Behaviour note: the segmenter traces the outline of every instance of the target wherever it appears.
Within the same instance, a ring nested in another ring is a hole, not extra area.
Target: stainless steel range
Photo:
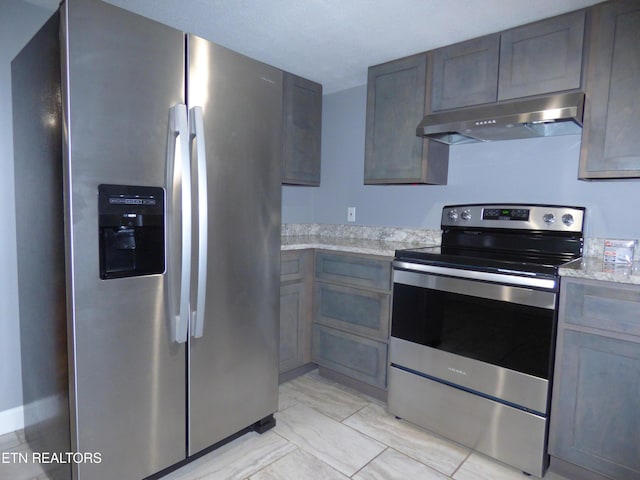
[[[390,355],[388,406],[391,413],[534,475],[542,476],[548,466],[547,437],[559,283],[558,266],[582,256],[585,208],[526,204],[445,205],[442,215],[442,246],[396,251],[393,276],[394,284]]]

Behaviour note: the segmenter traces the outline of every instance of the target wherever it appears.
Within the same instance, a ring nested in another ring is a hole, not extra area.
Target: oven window
[[[391,336],[395,337],[538,377],[548,379],[549,373],[554,316],[554,310],[528,306],[395,283],[394,288]]]

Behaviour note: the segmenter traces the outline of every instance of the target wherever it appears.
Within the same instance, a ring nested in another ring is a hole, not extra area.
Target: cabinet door
[[[317,282],[314,288],[313,311],[313,317],[315,322],[361,335],[375,337],[383,341],[388,341],[389,333],[390,307],[390,294],[333,285]]]
[[[367,91],[364,184],[394,184],[413,183],[446,184],[448,165],[448,145],[423,139],[416,136],[416,127],[424,116],[427,85],[427,54],[420,54],[369,68]]]
[[[556,376],[554,388],[549,448],[551,454],[564,460],[612,478],[621,479],[640,478],[640,419],[638,412],[640,393],[640,344],[566,329],[561,337],[562,353],[556,364]]]
[[[280,374],[303,365],[310,360],[310,349],[306,340],[310,337],[309,324],[307,320],[310,316],[307,289],[304,283],[294,283],[281,286],[280,301],[280,325],[279,368]]]
[[[593,9],[586,89],[586,94],[580,163],[579,178],[584,179],[640,177],[640,136],[637,129],[640,124],[640,96],[637,89],[640,84],[640,4],[637,0],[618,1],[599,4]]]
[[[320,186],[322,101],[322,85],[286,72],[284,76],[283,155],[283,183],[289,184]]]
[[[503,100],[553,92],[580,88],[581,82],[585,15],[585,11],[579,11],[527,25],[504,32],[501,37],[498,100]]]
[[[436,111],[493,102],[497,100],[498,69],[500,38],[500,34],[494,34],[439,49],[433,53],[433,74],[431,98],[431,111]]]
[[[382,388],[386,388],[387,368],[387,344],[319,325],[315,325],[313,336],[313,361],[320,365],[363,382]]]

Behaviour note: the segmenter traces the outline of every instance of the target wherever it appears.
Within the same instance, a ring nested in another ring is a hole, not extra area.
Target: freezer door
[[[168,258],[166,272],[124,278],[100,279],[98,193],[100,185],[162,187],[169,198],[172,190],[166,185],[170,110],[177,104],[184,104],[184,33],[95,0],[68,0],[63,6],[63,88],[66,225],[67,229],[71,390],[72,444],[79,452],[101,452],[102,463],[83,463],[74,466],[76,480],[141,479],[184,459],[186,455],[186,346],[171,339],[175,315],[168,312],[165,290],[170,276],[178,274]],[[136,249],[138,244],[129,239],[121,248]],[[167,201],[168,216],[179,215]],[[166,235],[168,244],[174,235]]]
[[[281,173],[282,72],[194,36],[188,36],[189,105],[202,107],[206,146],[207,174],[207,247],[206,294],[202,327],[194,330],[190,342],[189,412],[189,454],[194,454],[277,411],[278,354]],[[195,258],[193,267],[196,272],[199,258]],[[191,304],[195,308],[198,299],[193,298]]]

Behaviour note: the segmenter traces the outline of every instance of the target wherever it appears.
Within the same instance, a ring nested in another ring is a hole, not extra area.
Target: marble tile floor
[[[436,480],[523,480],[536,477],[526,477],[519,471],[390,415],[384,403],[319,376],[316,370],[281,385],[276,427],[262,435],[249,433],[181,468],[165,476],[162,480],[346,480],[400,480],[413,479]],[[0,480],[48,480],[39,465],[0,463]],[[21,432],[13,432],[0,437],[0,452],[25,452],[29,449]],[[545,480],[566,480],[548,471]]]

